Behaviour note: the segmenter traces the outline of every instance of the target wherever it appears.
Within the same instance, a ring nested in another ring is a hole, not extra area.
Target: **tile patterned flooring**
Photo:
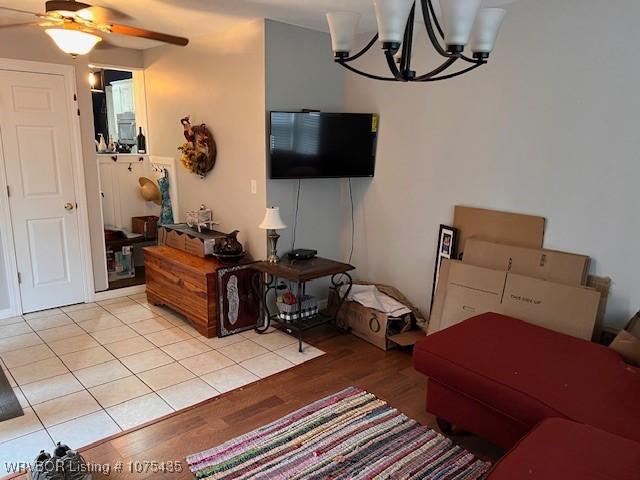
[[[6,473],[6,462],[31,462],[42,448],[50,450],[56,441],[78,448],[282,371],[325,353],[307,344],[303,353],[299,353],[296,339],[277,330],[262,336],[251,331],[223,338],[206,339],[196,332],[184,318],[167,309],[147,304],[145,294],[88,304],[82,304],[39,312],[0,321],[0,362],[25,412],[25,416],[0,423],[0,477]]]

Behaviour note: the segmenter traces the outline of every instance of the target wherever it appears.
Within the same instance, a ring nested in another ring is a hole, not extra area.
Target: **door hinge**
[[[80,116],[81,116],[80,110],[78,107],[77,111],[77,115]]]
[[[73,100],[76,101],[77,101],[77,94],[74,93]]]
[[[17,272],[18,283],[20,284],[22,283],[21,274],[20,272]]]
[[[10,192],[10,188],[8,184],[7,187],[7,197],[10,197],[11,196]]]

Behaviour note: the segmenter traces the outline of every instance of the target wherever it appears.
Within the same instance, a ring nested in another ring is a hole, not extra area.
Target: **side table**
[[[332,322],[337,324],[338,313],[351,289],[353,282],[349,272],[356,268],[351,265],[320,257],[307,260],[301,260],[285,258],[278,263],[271,263],[264,261],[255,263],[251,266],[260,273],[261,297],[261,316],[264,320],[264,325],[256,327],[256,332],[265,333],[273,323],[275,327],[292,331],[297,333],[299,342],[299,351],[302,352],[303,332],[309,329]],[[327,277],[331,277],[331,287],[339,297],[338,305],[332,315],[327,315],[319,312],[313,316],[302,318],[302,297],[306,289],[306,282]],[[281,278],[297,285],[298,307],[296,320],[286,321],[280,319],[278,314],[273,314],[269,311],[268,296],[270,291],[277,291],[278,282]],[[346,284],[346,288],[342,294],[341,290]]]

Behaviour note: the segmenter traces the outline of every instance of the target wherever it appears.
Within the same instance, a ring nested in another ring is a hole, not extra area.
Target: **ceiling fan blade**
[[[12,28],[28,26],[39,26],[40,22],[26,22],[22,23],[4,24],[0,24],[0,29]]]
[[[68,12],[76,12],[82,9],[90,7],[91,6],[78,1],[72,0],[48,0],[45,4],[45,9],[47,13],[53,13],[61,11]]]
[[[18,9],[8,7],[0,6],[0,10],[8,11],[10,12],[23,14],[32,15],[41,18],[45,16],[44,14]]]
[[[117,20],[126,20],[131,18],[130,16],[118,10],[110,8],[97,6],[90,6],[76,12],[78,16],[86,20],[98,23],[104,23],[109,24]]]
[[[156,32],[130,26],[118,24],[112,24],[109,29],[111,33],[115,33],[123,35],[131,36],[149,39],[180,46],[185,46],[190,42],[187,38]]]

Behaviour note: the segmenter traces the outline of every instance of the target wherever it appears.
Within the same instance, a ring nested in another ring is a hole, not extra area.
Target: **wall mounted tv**
[[[302,112],[275,112],[270,113],[269,152],[269,173],[271,179],[332,178],[359,177],[370,177],[374,176],[378,118],[376,114]]]

